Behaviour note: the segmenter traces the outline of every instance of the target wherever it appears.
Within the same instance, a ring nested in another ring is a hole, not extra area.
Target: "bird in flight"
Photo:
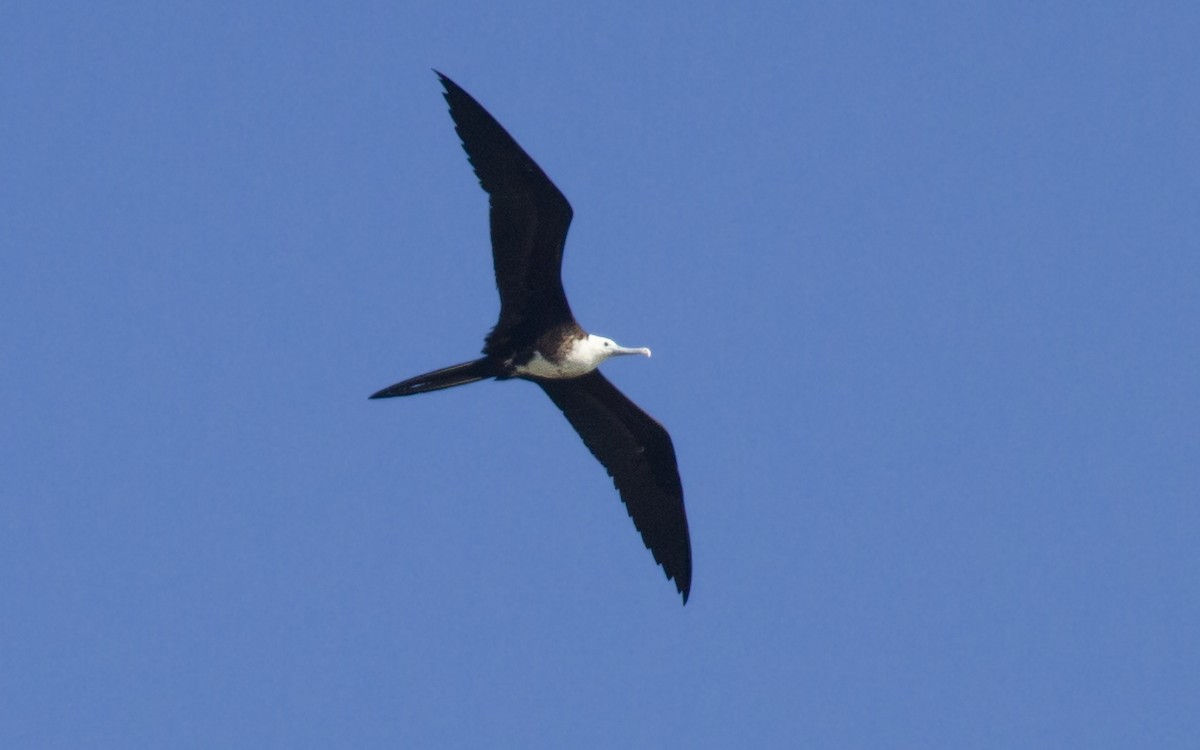
[[[667,430],[613,386],[596,368],[611,356],[652,354],[648,348],[623,348],[610,339],[588,333],[574,320],[561,281],[562,254],[573,211],[565,197],[511,136],[470,94],[436,70],[444,88],[444,95],[462,145],[484,191],[489,195],[493,264],[501,307],[498,321],[486,338],[481,358],[419,375],[376,392],[370,399],[406,396],[487,380],[525,379],[540,386],[569,421],[593,455],[607,470],[645,544],[686,602],[690,593],[692,570],[690,539],[675,451]]]

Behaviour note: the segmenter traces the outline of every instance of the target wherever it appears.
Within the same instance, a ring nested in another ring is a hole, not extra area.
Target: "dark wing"
[[[506,353],[516,346],[531,344],[538,334],[556,325],[574,322],[561,282],[562,253],[573,212],[567,200],[538,166],[494,118],[479,103],[455,83],[439,72],[456,130],[483,189],[490,195],[490,222],[495,276],[501,302],[500,320],[488,337],[484,353]]]
[[[646,545],[669,578],[674,580],[685,604],[690,591],[692,568],[690,539],[675,453],[670,436],[662,425],[644,412],[612,385],[597,369],[588,374],[571,380],[535,380],[562,411],[593,454],[608,471]]]

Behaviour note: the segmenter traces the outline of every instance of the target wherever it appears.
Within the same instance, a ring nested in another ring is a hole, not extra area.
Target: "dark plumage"
[[[406,396],[488,379],[522,378],[536,382],[559,407],[595,457],[605,466],[647,547],[687,602],[691,584],[691,548],[681,483],[672,441],[666,430],[619,391],[595,368],[613,354],[650,354],[648,349],[628,349],[584,331],[573,317],[561,281],[562,252],[573,213],[567,200],[538,166],[482,106],[450,79],[438,72],[463,149],[490,200],[490,223],[495,275],[501,303],[499,320],[486,338],[482,358],[414,377],[377,392],[371,398]]]

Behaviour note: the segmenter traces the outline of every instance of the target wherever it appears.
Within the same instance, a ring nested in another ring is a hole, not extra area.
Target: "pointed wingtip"
[[[448,91],[452,89],[460,89],[456,82],[440,71],[435,68],[430,69],[435,73],[445,89]]]
[[[685,607],[690,597],[691,579],[690,560],[686,571],[682,571],[678,573],[673,577],[673,581],[682,597],[682,603]],[[672,575],[667,577],[672,580]],[[683,576],[679,573],[685,573]]]

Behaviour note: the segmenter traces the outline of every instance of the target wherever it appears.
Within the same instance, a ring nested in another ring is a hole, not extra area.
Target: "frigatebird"
[[[413,377],[374,393],[372,399],[407,396],[490,379],[526,379],[539,385],[561,411],[611,477],[643,541],[687,603],[692,571],[690,539],[675,451],[667,430],[612,385],[596,368],[613,355],[651,355],[649,348],[625,348],[606,338],[588,333],[574,320],[561,281],[562,254],[573,211],[563,194],[500,124],[473,97],[446,76],[435,70],[444,87],[444,97],[471,166],[490,201],[490,229],[495,277],[501,304],[499,320],[485,339],[483,357]]]

